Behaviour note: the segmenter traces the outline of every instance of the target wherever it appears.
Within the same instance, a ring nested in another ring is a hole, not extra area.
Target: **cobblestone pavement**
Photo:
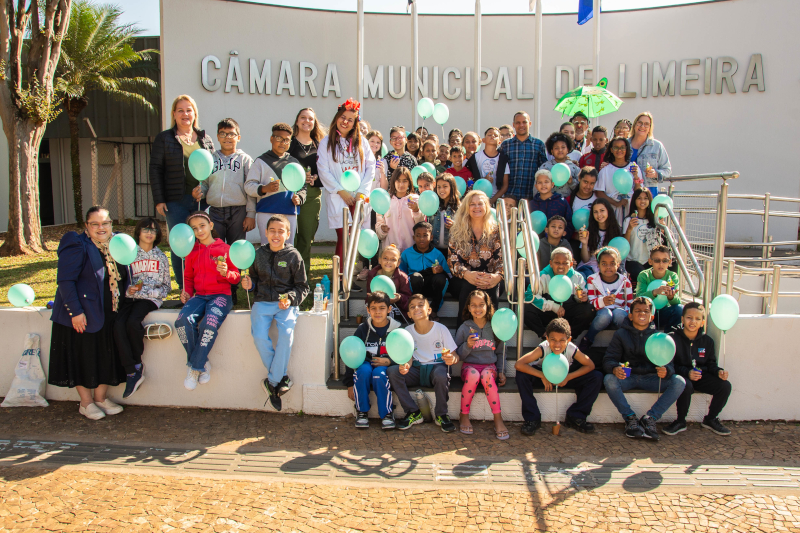
[[[692,424],[689,431],[656,443],[623,438],[621,424],[599,426],[596,435],[584,435],[564,428],[560,437],[551,435],[547,424],[534,438],[521,437],[518,424],[508,424],[513,438],[502,443],[493,438],[490,423],[474,423],[475,435],[444,434],[433,424],[418,425],[406,432],[382,432],[375,421],[369,430],[355,430],[352,418],[328,418],[239,411],[129,407],[123,414],[94,423],[79,416],[73,402],[55,402],[48,408],[0,410],[0,531],[243,531],[328,532],[397,531],[594,531],[800,532],[800,425],[793,423],[732,423],[733,436],[719,437]]]

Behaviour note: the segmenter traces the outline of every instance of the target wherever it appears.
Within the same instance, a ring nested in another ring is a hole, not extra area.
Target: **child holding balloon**
[[[630,312],[624,321],[622,328],[616,331],[608,347],[603,360],[604,385],[609,398],[623,417],[626,425],[624,434],[630,438],[644,438],[659,441],[659,436],[656,423],[673,403],[678,399],[685,387],[685,379],[676,374],[672,362],[675,351],[675,344],[667,335],[657,332],[652,321],[653,308],[650,299],[638,296],[630,305]],[[659,398],[639,420],[625,397],[625,392],[632,389],[641,389],[653,392],[660,392]]]
[[[407,323],[408,302],[411,295],[410,282],[408,277],[403,271],[398,268],[401,260],[401,253],[395,245],[391,244],[385,249],[381,253],[379,261],[380,265],[370,270],[367,276],[366,283],[369,288],[369,293],[374,292],[372,288],[373,280],[378,276],[389,278],[394,286],[394,290],[390,290],[384,287],[376,289],[388,293],[393,305],[392,313],[392,317],[400,321]]]
[[[544,162],[539,168],[540,172],[542,170],[552,171],[553,167],[558,164],[566,165],[569,169],[569,177],[567,181],[560,185],[556,186],[555,192],[567,199],[578,182],[580,170],[576,163],[570,159],[570,153],[573,149],[574,143],[572,139],[564,133],[557,132],[550,135],[546,141],[545,146],[547,151],[554,158]]]
[[[625,268],[631,278],[638,295],[638,275],[647,268],[651,249],[661,244],[660,234],[655,222],[653,212],[651,208],[652,195],[648,188],[639,188],[634,191],[631,201],[630,214],[623,223],[622,229],[624,236],[630,243],[630,251],[625,263]]]
[[[602,247],[606,246],[615,238],[621,236],[621,229],[613,213],[613,208],[606,198],[598,198],[591,206],[591,215],[588,221],[588,228],[577,232],[578,240],[580,244],[580,263],[577,270],[587,279],[598,271],[597,251]]]
[[[730,435],[730,429],[721,424],[718,417],[725,406],[733,388],[728,380],[728,372],[718,366],[714,340],[704,332],[705,322],[705,308],[700,302],[690,302],[683,308],[682,326],[676,326],[669,334],[674,340],[676,349],[674,363],[676,373],[684,378],[686,385],[676,403],[677,417],[675,421],[666,427],[662,428],[662,432],[668,435],[674,435],[687,429],[686,419],[689,409],[692,395],[695,391],[711,395],[712,397],[708,412],[700,425],[719,435],[726,436]]]
[[[382,251],[394,244],[400,252],[413,245],[413,226],[424,219],[424,215],[418,210],[414,212],[409,205],[411,192],[414,188],[410,171],[404,167],[399,167],[393,172],[390,182],[390,189],[391,201],[389,211],[382,215],[376,215],[376,232],[382,242]]]
[[[267,245],[262,245],[256,252],[249,276],[243,277],[242,288],[256,292],[251,312],[251,331],[255,345],[269,376],[261,381],[261,385],[272,407],[279,412],[282,408],[281,397],[290,390],[292,383],[287,374],[295,326],[299,312],[299,307],[309,292],[304,263],[299,251],[288,243],[290,224],[285,216],[275,214],[267,222],[266,235]],[[273,319],[277,326],[278,336],[275,349],[269,332]]]
[[[364,361],[354,369],[348,366],[341,382],[348,388],[348,397],[354,401],[357,413],[355,427],[361,429],[369,428],[368,413],[370,409],[369,393],[371,389],[376,395],[379,415],[382,420],[381,427],[385,430],[395,429],[392,397],[387,372],[387,368],[395,364],[387,353],[386,340],[389,333],[399,328],[401,324],[390,317],[392,307],[389,296],[381,291],[375,291],[368,295],[365,301],[368,317],[356,330],[353,336],[361,340],[366,351]],[[341,356],[345,362],[346,354],[342,351]]]
[[[668,331],[679,324],[683,310],[680,297],[678,293],[679,281],[678,274],[669,269],[671,262],[669,248],[663,245],[658,245],[650,251],[649,260],[650,268],[640,272],[637,279],[636,296],[645,296],[653,300],[656,309],[655,313],[657,329]]]
[[[549,220],[554,216],[561,216],[567,221],[565,237],[568,239],[573,235],[573,228],[571,223],[572,215],[572,209],[567,200],[555,189],[550,170],[544,169],[539,169],[535,175],[535,187],[538,192],[529,203],[529,207],[532,213],[536,211],[540,211],[545,214],[544,223]],[[544,227],[535,228],[537,234],[544,230]]]
[[[571,386],[577,395],[576,401],[566,411],[565,425],[584,433],[594,432],[595,428],[587,419],[599,394],[603,379],[602,374],[596,370],[593,361],[572,343],[572,331],[568,322],[562,318],[556,318],[549,323],[544,332],[544,341],[536,348],[518,360],[515,364],[517,384],[522,403],[522,413],[524,422],[520,432],[526,436],[533,436],[541,426],[541,415],[533,389],[543,389],[548,392],[555,387]],[[555,377],[550,369],[550,358],[554,357],[561,360],[561,374]],[[576,362],[581,365],[570,372]],[[555,379],[564,377],[559,381],[550,381]]]
[[[460,205],[460,198],[455,179],[450,173],[441,174],[436,178],[435,187],[436,194],[439,198],[439,209],[430,220],[432,227],[432,241],[434,246],[447,257],[449,245],[450,230],[454,222],[454,217]]]
[[[605,247],[596,253],[599,266],[599,273],[590,276],[587,281],[589,303],[594,307],[596,313],[587,333],[582,340],[580,345],[581,351],[586,352],[592,347],[595,337],[599,332],[608,328],[613,324],[620,327],[629,313],[630,305],[634,298],[631,282],[627,276],[618,272],[621,259],[618,250],[612,247]]]
[[[209,354],[216,340],[220,328],[232,307],[231,286],[239,283],[241,276],[229,256],[230,246],[214,236],[213,231],[214,224],[206,212],[198,211],[189,216],[185,222],[194,230],[195,243],[191,252],[186,256],[184,274],[184,289],[181,294],[181,301],[184,305],[175,323],[176,332],[187,354],[188,373],[183,385],[189,390],[194,390],[198,384],[206,384],[210,379],[210,369]]]
[[[149,313],[159,308],[171,289],[169,262],[164,252],[157,248],[162,236],[159,221],[147,216],[139,221],[134,231],[134,238],[138,243],[135,260],[128,266],[131,277],[125,296],[120,299],[119,308],[114,325],[114,338],[119,354],[120,361],[125,368],[126,374],[126,386],[122,398],[128,398],[138,389],[144,380],[142,357],[144,346],[145,329],[142,322]]]
[[[617,171],[629,169],[632,152],[629,140],[621,137],[616,137],[611,141],[603,160],[609,163],[599,171],[595,192],[598,198],[602,198],[606,200],[612,205],[618,224],[622,224],[625,214],[625,209],[629,202],[635,180],[639,179],[637,166],[631,166],[629,170],[623,174],[628,178],[624,180],[619,178],[615,179]],[[623,188],[621,192],[618,187]]]
[[[462,317],[464,321],[457,331],[455,341],[457,347],[457,353],[462,360],[461,376],[463,383],[461,394],[460,431],[465,434],[472,434],[473,430],[469,419],[470,407],[479,384],[482,383],[490,409],[493,414],[496,437],[500,440],[507,440],[509,436],[507,428],[503,423],[498,386],[504,386],[506,382],[503,345],[497,338],[492,328],[492,321],[495,311],[491,300],[484,291],[475,290],[470,293],[466,305],[462,311]]]

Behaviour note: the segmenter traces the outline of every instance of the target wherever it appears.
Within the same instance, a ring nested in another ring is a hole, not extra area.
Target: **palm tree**
[[[122,24],[118,22],[122,12],[117,6],[109,4],[95,4],[87,0],[76,0],[73,4],[68,29],[63,41],[58,73],[57,89],[64,95],[64,106],[67,111],[70,129],[74,208],[77,223],[83,223],[83,215],[79,147],[79,115],[88,104],[88,96],[91,91],[103,91],[116,100],[137,103],[155,114],[156,108],[149,102],[158,96],[158,83],[145,75],[156,72],[156,67],[138,64],[150,60],[152,54],[158,54],[156,50],[135,51],[132,46],[140,29],[133,24]]]

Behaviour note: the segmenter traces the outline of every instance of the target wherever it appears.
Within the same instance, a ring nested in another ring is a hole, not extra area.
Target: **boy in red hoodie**
[[[187,353],[187,365],[189,369],[184,384],[188,390],[194,390],[198,384],[206,384],[210,379],[210,364],[207,358],[224,320],[232,308],[231,285],[236,285],[240,280],[239,270],[232,263],[229,256],[229,246],[211,234],[214,224],[205,212],[195,212],[187,218],[186,223],[192,227],[196,240],[193,250],[185,257],[184,279],[184,289],[180,296],[184,305],[175,323],[176,332]]]

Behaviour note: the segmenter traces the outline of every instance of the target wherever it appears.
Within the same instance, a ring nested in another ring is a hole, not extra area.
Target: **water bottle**
[[[415,394],[415,399],[419,409],[420,410],[424,420],[427,422],[431,422],[433,419],[431,412],[430,402],[426,394],[420,389],[418,389]]]
[[[328,277],[327,275],[328,274],[324,275],[321,281],[324,291],[324,297],[330,299],[331,289],[331,281]]]
[[[317,313],[323,312],[324,300],[324,292],[321,284],[317,282],[314,292],[314,302],[313,311]]]

